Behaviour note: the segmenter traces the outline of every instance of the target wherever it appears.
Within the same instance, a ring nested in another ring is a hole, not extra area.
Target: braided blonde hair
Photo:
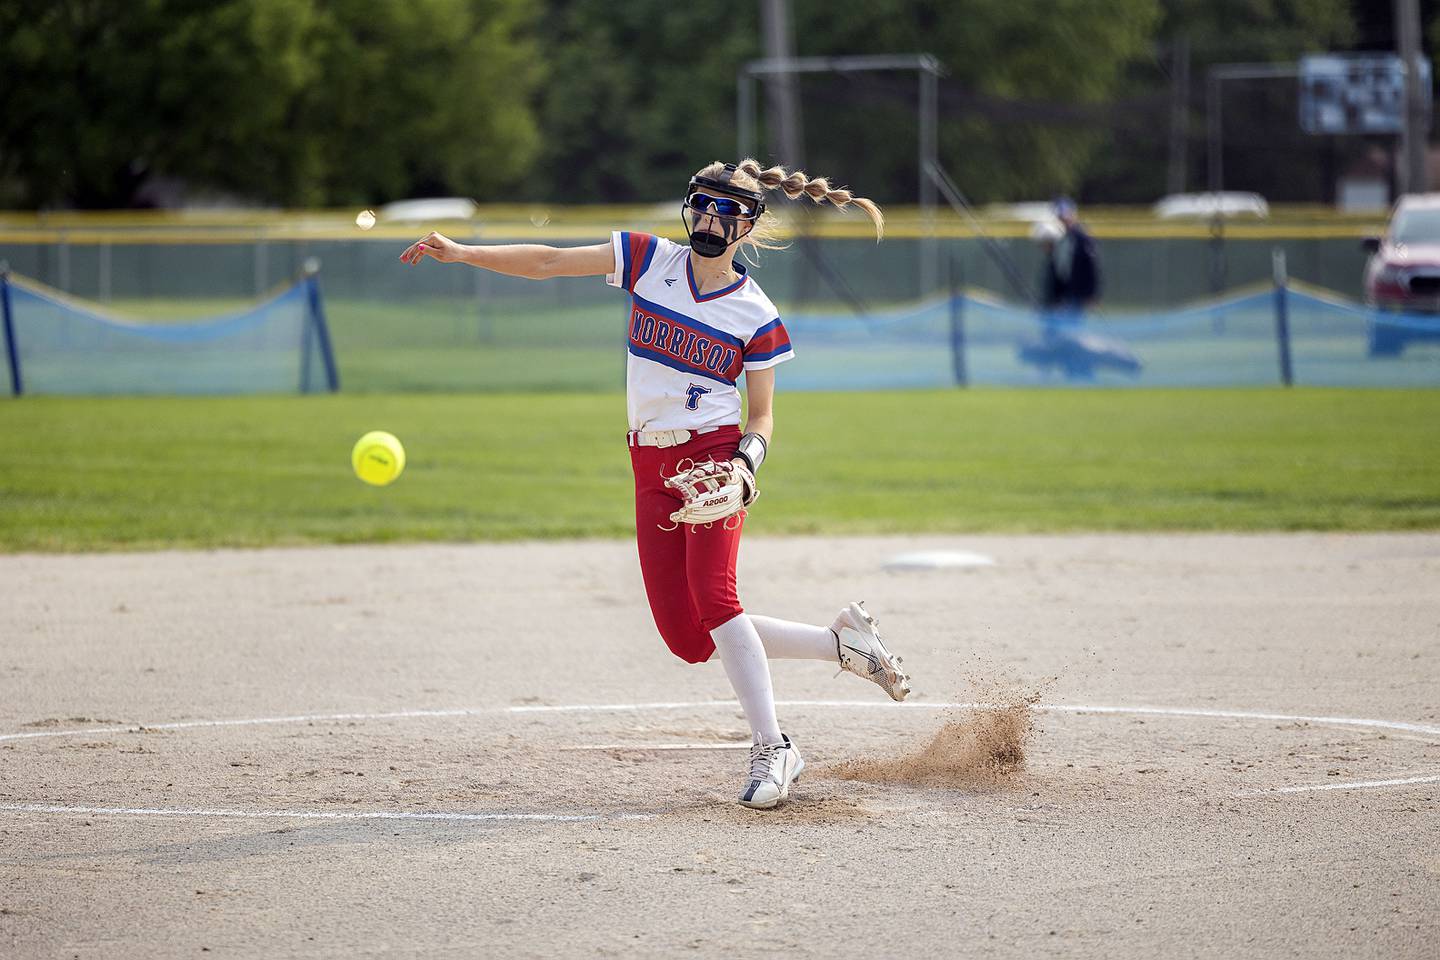
[[[852,204],[861,208],[874,223],[878,240],[883,237],[884,216],[879,206],[867,198],[856,196],[847,188],[833,188],[825,177],[812,178],[802,171],[788,172],[778,165],[763,169],[754,158],[745,158],[737,166],[730,180],[735,186],[755,192],[780,189],[791,199],[807,196],[816,203],[827,202],[842,210]],[[756,249],[784,249],[786,245],[775,240],[779,222],[767,211],[757,221],[754,228],[740,241]],[[697,176],[718,178],[724,170],[724,163],[716,161],[698,171]]]

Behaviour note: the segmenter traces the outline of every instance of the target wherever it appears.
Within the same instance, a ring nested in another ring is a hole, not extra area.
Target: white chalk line
[[[119,726],[0,734],[0,742],[30,739],[218,727],[396,719],[435,718],[582,712],[634,712],[697,709],[739,710],[739,703],[729,700],[615,704],[525,705],[502,707],[432,710],[409,710],[369,713],[341,713],[136,724]],[[1070,704],[1032,704],[1029,708],[1037,712],[1273,721],[1400,731],[1427,735],[1440,742],[1440,726],[1370,718],[1315,716],[1214,709]],[[779,708],[902,709],[947,710],[970,709],[999,709],[1006,705],[990,703],[854,701],[812,700],[788,700],[775,702]]]
[[[752,744],[748,741],[723,743],[616,743],[592,745],[573,745],[563,746],[558,749],[565,752],[596,751],[638,751],[642,752],[663,751],[704,751],[727,750],[748,750]]]
[[[1062,705],[1037,705],[1032,709],[1055,712],[1089,713],[1224,719],[1257,720],[1315,724],[1322,726],[1347,726],[1402,731],[1425,734],[1440,739],[1440,727],[1406,722],[1367,718],[1292,715],[1242,711],[1174,708]]]
[[[737,701],[711,700],[620,704],[518,705],[505,707],[323,714],[220,720],[185,721],[57,731],[49,730],[0,735],[0,741],[183,729],[347,721],[589,712],[632,712],[700,709],[740,709]],[[1440,741],[1440,726],[1367,718],[1299,715],[1216,709],[1066,704],[1032,704],[1029,708],[1035,712],[1239,720],[1313,724],[1323,726],[1353,727],[1423,734]],[[997,709],[1005,705],[990,703],[849,701],[791,700],[775,702],[778,708],[896,709],[901,708],[936,710]],[[1426,782],[1440,782],[1439,775],[1433,779],[1414,778],[1289,787],[1232,795],[1238,798],[1280,794],[1391,787]],[[578,746],[570,749],[612,750],[616,749],[655,750],[733,749],[728,745],[616,745]]]
[[[1235,794],[1235,798],[1251,798],[1276,795],[1283,795],[1315,792],[1383,788],[1389,787],[1433,783],[1440,783],[1440,774],[1395,779],[1329,783],[1247,791]]]
[[[136,733],[148,731],[170,730],[215,727],[304,723],[332,721],[456,717],[494,714],[499,708],[426,710],[413,710],[376,713],[348,713],[172,722],[61,730],[47,730],[0,735],[0,741],[8,741],[54,737],[87,736],[111,733]]]
[[[377,811],[251,810],[238,809],[105,807],[46,804],[0,804],[0,811],[20,813],[52,813],[56,814],[197,817],[253,819],[352,820],[401,820],[424,821],[575,823],[608,820],[654,820],[654,814],[574,814],[433,812]]]

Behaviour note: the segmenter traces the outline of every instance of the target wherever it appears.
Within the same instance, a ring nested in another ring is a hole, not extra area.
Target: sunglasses
[[[686,199],[686,203],[689,208],[701,213],[708,213],[712,212],[720,216],[741,217],[748,216],[750,212],[749,206],[734,198],[714,196],[700,192],[696,192],[689,195]]]

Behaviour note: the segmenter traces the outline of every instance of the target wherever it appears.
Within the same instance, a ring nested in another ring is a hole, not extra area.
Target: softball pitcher
[[[795,356],[777,309],[734,255],[743,245],[774,250],[774,218],[766,213],[765,189],[864,210],[881,234],[884,219],[876,204],[820,179],[745,159],[738,165],[713,162],[692,177],[681,209],[689,246],[641,233],[615,231],[608,243],[570,248],[526,244],[465,246],[433,232],[405,249],[400,260],[414,266],[427,256],[442,263],[461,262],[509,275],[531,278],[598,276],[629,293],[627,374],[628,440],[635,483],[636,524],[640,567],[655,623],[669,650],[686,662],[701,664],[717,653],[752,730],[748,778],[739,802],[753,808],[772,808],[783,802],[805,765],[795,744],[779,729],[767,659],[812,659],[828,662],[877,684],[896,702],[907,697],[910,681],[880,638],[876,621],[859,602],[847,604],[828,628],[744,613],[736,592],[736,562],[746,510],[759,496],[755,475],[765,460],[773,429],[774,367]],[[749,416],[742,434],[739,380],[743,372]]]

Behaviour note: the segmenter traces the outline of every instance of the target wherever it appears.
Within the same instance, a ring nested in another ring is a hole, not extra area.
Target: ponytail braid
[[[737,165],[737,173],[744,174],[766,190],[782,190],[791,200],[807,195],[815,203],[828,202],[841,210],[852,204],[858,206],[869,216],[876,228],[877,240],[883,236],[884,216],[877,204],[867,198],[856,196],[847,188],[833,188],[825,177],[810,178],[804,171],[788,172],[778,165],[763,170],[754,158],[746,158]]]
[[[875,225],[878,240],[883,234],[884,216],[877,204],[866,198],[854,196],[849,189],[833,189],[825,178],[809,178],[802,170],[789,173],[778,165],[764,170],[754,158],[747,158],[738,163],[729,182],[740,188],[755,191],[781,189],[793,200],[806,195],[815,203],[828,202],[841,209],[852,204],[863,209]],[[778,240],[779,221],[767,210],[760,216],[753,229],[742,238],[744,257],[757,265],[759,250],[783,250],[789,245]],[[721,177],[726,165],[716,160],[698,171],[696,175],[711,178]]]

